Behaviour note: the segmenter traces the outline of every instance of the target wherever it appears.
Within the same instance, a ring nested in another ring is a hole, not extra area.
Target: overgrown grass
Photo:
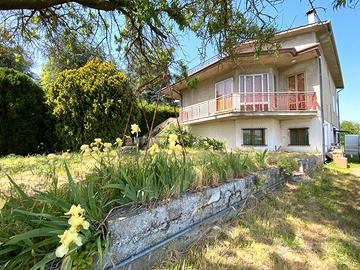
[[[79,153],[69,153],[65,152],[65,153],[55,155],[51,154],[51,156],[42,155],[26,156],[27,157],[10,155],[0,158],[0,192],[8,192],[10,188],[10,183],[6,175],[10,175],[16,182],[19,185],[27,191],[31,191],[31,189],[43,189],[47,186],[56,178],[59,184],[63,184],[67,182],[67,178],[64,166],[63,167],[65,161],[71,168],[71,172],[75,179],[80,180],[85,179],[88,173],[94,168],[96,162],[91,156],[84,156]]]
[[[282,190],[249,205],[244,214],[233,219],[230,223],[215,230],[184,254],[172,253],[173,256],[156,269],[162,270],[189,269],[205,270],[220,269],[343,269],[360,269],[360,173],[355,169],[360,168],[359,164],[350,164],[350,170],[336,170],[330,164],[320,173],[314,176],[315,182],[298,186],[287,184]]]

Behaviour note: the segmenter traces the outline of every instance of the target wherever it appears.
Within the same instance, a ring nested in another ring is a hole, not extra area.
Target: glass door
[[[269,101],[268,74],[252,74],[250,75],[240,75],[239,85],[240,99],[240,107],[241,111],[266,111],[270,108],[268,108]]]
[[[216,107],[216,112],[227,111],[232,110],[232,100],[233,84],[233,80],[234,79],[230,78],[219,82],[215,84]]]
[[[306,102],[305,97],[305,80],[304,73],[298,73],[300,74],[293,75],[288,77],[288,91],[291,92],[295,92],[294,94],[290,94],[289,96],[288,105],[289,110],[305,110],[306,106],[305,107]]]

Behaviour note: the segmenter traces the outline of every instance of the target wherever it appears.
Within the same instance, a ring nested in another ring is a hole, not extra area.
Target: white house
[[[180,117],[183,124],[188,124],[195,135],[214,138],[225,141],[228,148],[248,148],[293,151],[305,151],[324,153],[334,144],[338,142],[339,119],[338,96],[338,90],[344,87],[342,75],[333,32],[330,21],[313,23],[314,11],[308,12],[309,24],[277,33],[275,39],[282,45],[277,54],[269,51],[263,50],[258,58],[254,58],[254,43],[239,44],[237,58],[214,58],[190,71],[189,77],[198,79],[198,84],[195,89],[189,88],[186,81],[181,81],[163,90],[170,97],[181,99]]]

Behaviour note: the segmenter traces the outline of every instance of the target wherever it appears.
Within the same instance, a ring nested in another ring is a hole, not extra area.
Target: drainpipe
[[[322,64],[321,62],[322,58],[319,51],[318,62],[319,73],[320,87],[320,100],[321,104],[320,109],[321,107],[321,111],[322,135],[322,157],[323,163],[325,160],[325,136],[324,123],[325,125],[324,118],[324,111],[323,92],[323,85],[322,68]]]
[[[340,95],[339,97],[340,92],[344,90],[344,88],[339,89],[337,92],[336,90],[337,100],[337,105],[338,121],[338,126],[340,132],[341,130],[340,112],[339,101]],[[340,140],[341,135],[339,132],[338,138],[338,142],[340,147],[340,143],[341,139]]]

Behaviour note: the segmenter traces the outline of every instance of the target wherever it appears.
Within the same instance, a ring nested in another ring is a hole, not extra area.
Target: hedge
[[[148,133],[148,130],[145,119],[145,116],[149,126],[150,127],[152,122],[155,109],[156,109],[156,114],[153,127],[155,128],[155,127],[163,122],[169,118],[174,117],[178,114],[178,108],[176,108],[176,113],[173,106],[163,105],[156,105],[156,103],[148,103],[145,101],[139,101],[138,104],[139,111],[141,112],[141,117],[139,121],[139,125],[142,132],[141,134],[145,134]]]
[[[0,155],[13,154],[27,154],[36,152],[39,146],[42,141],[45,129],[44,122],[45,109],[44,104],[44,94],[40,87],[28,76],[16,70],[8,68],[0,68]]]

